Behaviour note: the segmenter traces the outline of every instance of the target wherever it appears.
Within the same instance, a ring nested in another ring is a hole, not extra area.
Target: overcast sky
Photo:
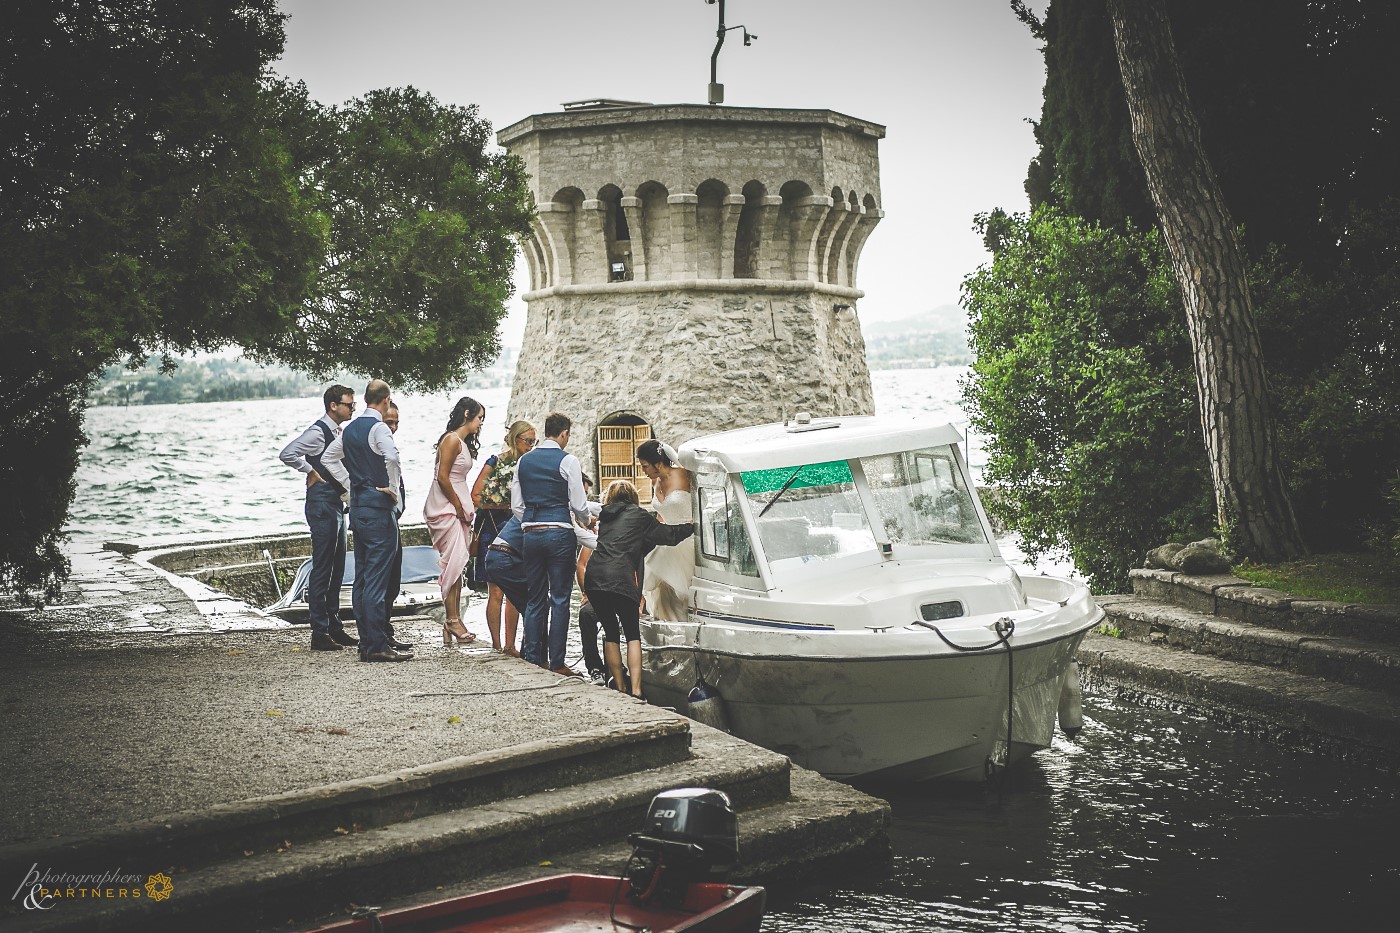
[[[729,34],[718,62],[729,106],[831,109],[887,126],[887,137],[880,144],[883,219],[862,253],[858,284],[868,295],[858,305],[863,320],[899,319],[957,302],[961,279],[988,258],[972,228],[973,214],[997,207],[1022,211],[1027,164],[1036,151],[1029,121],[1039,116],[1044,70],[1038,43],[1012,14],[1008,0],[726,0],[726,25],[745,25],[759,40],[744,48],[738,30]],[[534,113],[558,111],[562,102],[598,96],[655,103],[704,103],[719,7],[700,0],[281,0],[289,19],[281,73],[306,82],[314,99],[336,105],[376,88],[412,85],[447,103],[477,105],[496,130]],[[502,337],[517,345],[524,322],[523,303],[516,297]],[[516,275],[517,293],[525,285],[522,259]],[[1047,2],[1032,2],[1039,15]]]

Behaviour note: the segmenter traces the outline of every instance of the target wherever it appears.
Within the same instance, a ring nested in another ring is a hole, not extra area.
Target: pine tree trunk
[[[1132,132],[1183,296],[1193,350],[1204,437],[1212,473],[1220,524],[1239,554],[1266,561],[1290,560],[1305,551],[1278,462],[1278,446],[1259,337],[1254,322],[1243,257],[1230,216],[1201,143],[1199,126],[1192,109],[1161,0],[1109,0],[1117,51],[1132,122]]]

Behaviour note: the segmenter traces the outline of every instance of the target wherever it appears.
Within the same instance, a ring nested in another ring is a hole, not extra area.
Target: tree
[[[473,107],[443,106],[429,96],[411,88],[371,93],[333,113],[337,144],[313,168],[321,215],[329,221],[330,246],[312,298],[303,305],[295,327],[270,335],[270,339],[245,338],[240,342],[256,356],[292,364],[320,376],[345,369],[373,372],[402,385],[436,388],[459,382],[471,370],[489,365],[499,353],[497,330],[509,297],[517,238],[528,234],[532,208],[522,162],[509,154],[487,152],[492,130]]]
[[[1166,7],[1203,143],[1233,216],[1243,224],[1250,292],[1279,433],[1279,456],[1305,542],[1312,548],[1354,550],[1368,545],[1390,551],[1400,523],[1400,422],[1389,413],[1400,408],[1400,200],[1393,165],[1400,161],[1400,99],[1391,93],[1400,63],[1390,51],[1400,37],[1400,6],[1372,1],[1322,5],[1301,0],[1246,0],[1221,6],[1202,0],[1168,0]],[[1012,9],[1046,44],[1045,104],[1035,132],[1042,147],[1026,181],[1033,208],[1052,207],[1130,239],[1158,222],[1137,153],[1106,0],[1054,0],[1042,24],[1017,2]],[[993,315],[987,321],[1015,320],[1049,335],[1023,334],[1020,340],[1053,340],[1065,352],[1085,355],[1051,365],[1090,368],[1096,356],[1131,350],[1134,335],[1117,327],[1113,303],[1081,301],[1066,309],[1064,278],[1082,275],[1062,263],[1065,237],[1041,232],[1003,258],[997,239],[1017,226],[990,224],[986,232],[998,266],[1012,259],[1048,273],[1008,278],[1017,290],[1000,293],[993,277],[980,292],[982,304],[1045,302],[1045,313],[1013,317]],[[1127,536],[1101,534],[1090,524],[1023,510],[1011,516],[1012,527],[1038,540],[1052,527],[1073,554],[1090,554],[1095,566],[1127,567],[1137,559]],[[1098,462],[1136,487],[1139,469],[1171,477],[1184,463],[1176,446],[1103,448]],[[1182,540],[1193,526],[1170,490],[1155,487],[1132,502],[1142,527],[1158,527]],[[1182,407],[1166,396],[1136,396],[1147,409],[1138,418],[1202,440],[1199,406]],[[1047,411],[1067,403],[1054,380],[1026,380],[1019,387],[1042,394],[1020,401],[1026,411]],[[1156,376],[1166,382],[1195,381],[1189,344],[1183,336],[1183,354],[1163,363]],[[1029,486],[1061,469],[1052,451],[1025,463]],[[1098,336],[1091,345],[1055,336],[1069,322]],[[978,369],[972,385],[988,378]]]
[[[1245,226],[1245,247],[1255,259],[1274,247],[1316,275],[1340,261],[1335,233],[1353,204],[1374,205],[1400,192],[1400,177],[1390,168],[1400,156],[1400,99],[1388,90],[1400,82],[1400,61],[1391,53],[1400,36],[1400,6],[1375,0],[1324,5],[1300,0],[1167,0],[1164,6],[1206,151],[1233,216]],[[1031,164],[1025,188],[1033,206],[1051,203],[1099,224],[1120,227],[1127,219],[1140,228],[1156,224],[1156,214],[1133,140],[1106,0],[1053,0],[1042,27],[1047,72],[1042,113],[1034,129],[1041,152]]]
[[[442,387],[491,356],[509,288],[512,236],[526,231],[530,204],[518,161],[484,152],[491,130],[471,109],[444,106],[412,90],[374,94],[339,111],[324,108],[269,71],[285,40],[275,0],[36,0],[15,6],[0,22],[0,318],[0,367],[10,391],[0,428],[0,478],[14,491],[0,508],[0,590],[55,589],[66,573],[59,534],[71,501],[85,392],[94,374],[121,357],[242,345],[258,360],[286,362],[314,373],[351,367],[413,386]]]
[[[1160,0],[1108,0],[1136,144],[1184,300],[1195,360],[1196,383],[1220,526],[1228,532],[1232,546],[1246,556],[1269,561],[1292,559],[1305,551],[1280,467],[1277,435],[1245,269],[1245,260],[1215,177],[1205,153]]]
[[[1190,366],[1191,350],[1164,247],[1156,231],[1114,231],[1043,205],[1030,215],[982,214],[976,222],[995,253],[993,262],[964,279],[963,294],[976,361],[963,393],[972,424],[987,440],[983,480],[998,490],[988,507],[1018,532],[1030,557],[1064,549],[1097,592],[1122,592],[1144,551],[1169,539],[1196,540],[1212,529],[1209,472],[1200,442],[1183,429],[1198,418]]]

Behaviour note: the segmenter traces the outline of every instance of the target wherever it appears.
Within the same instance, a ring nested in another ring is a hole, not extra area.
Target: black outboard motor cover
[[[643,831],[630,837],[639,850],[651,850],[664,856],[666,862],[694,880],[719,881],[732,869],[738,858],[737,820],[730,799],[724,792],[706,788],[683,788],[663,792],[655,796],[649,807]]]

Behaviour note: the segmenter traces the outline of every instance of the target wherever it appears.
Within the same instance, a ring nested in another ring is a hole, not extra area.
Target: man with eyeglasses
[[[312,650],[335,651],[358,644],[358,640],[344,631],[340,616],[340,592],[343,580],[346,550],[345,487],[331,475],[322,462],[325,451],[340,434],[342,425],[352,417],[355,409],[354,391],[340,384],[328,387],[323,396],[325,413],[282,449],[280,461],[306,475],[305,515],[312,541],[312,567],[307,589],[307,597],[312,635]]]

